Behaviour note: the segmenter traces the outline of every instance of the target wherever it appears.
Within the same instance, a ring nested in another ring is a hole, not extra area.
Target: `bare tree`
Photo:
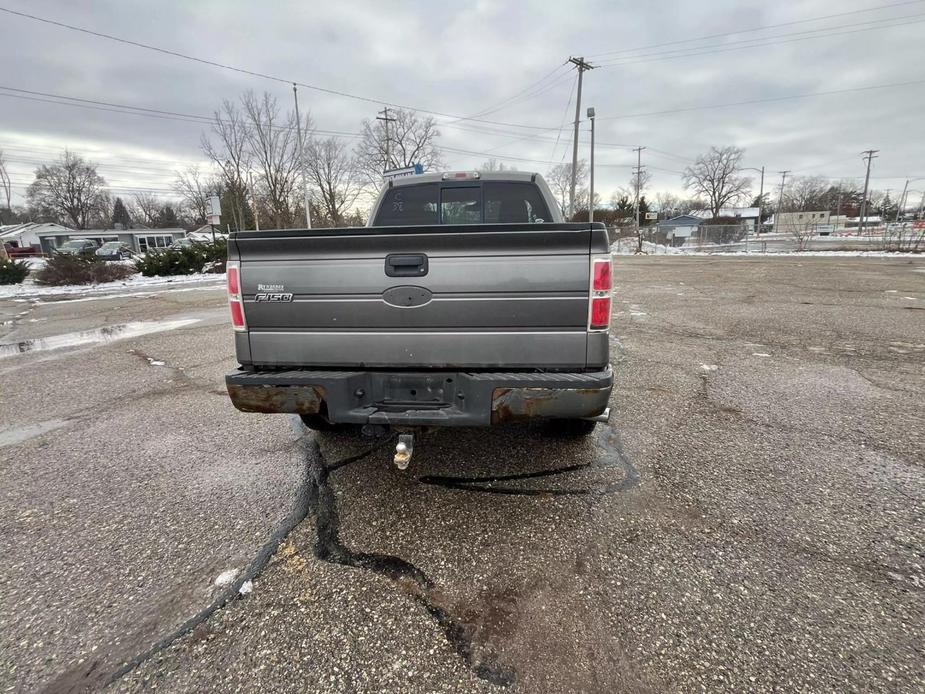
[[[493,158],[490,158],[479,167],[479,171],[488,172],[517,171],[516,167],[505,164]]]
[[[59,161],[53,164],[40,166],[35,173],[35,180],[28,188],[27,197],[31,205],[43,214],[80,229],[88,228],[91,221],[106,214],[109,201],[105,188],[107,182],[97,173],[96,166],[66,149]]]
[[[156,226],[160,211],[165,204],[159,197],[152,193],[142,192],[134,195],[130,205],[131,215],[132,219],[143,224],[152,229]]]
[[[636,193],[637,184],[639,189],[638,194],[640,198],[643,197],[651,182],[652,178],[652,173],[645,169],[642,169],[637,178],[637,174],[633,173],[629,179],[629,187],[626,189],[631,199]]]
[[[546,180],[558,202],[563,215],[567,215],[571,182],[572,165],[570,161],[555,166],[547,173]],[[577,165],[575,203],[576,210],[588,205],[589,190],[586,184],[589,172],[587,160],[579,159]]]
[[[383,170],[411,166],[418,163],[426,170],[439,169],[444,164],[435,140],[440,134],[433,116],[420,116],[413,110],[393,109],[395,120],[388,122],[388,137],[386,137],[386,122],[365,120],[362,125],[361,138],[355,149],[357,167],[366,185],[377,190],[381,186]]]
[[[661,218],[666,219],[670,218],[680,211],[681,203],[680,197],[668,191],[660,191],[655,194],[654,198],[657,210]]]
[[[784,199],[787,209],[793,211],[824,210],[829,208],[829,196],[830,186],[827,178],[819,176],[804,176],[802,177],[794,177],[789,180],[784,192]]]
[[[343,225],[345,217],[361,193],[362,187],[357,175],[355,162],[346,145],[333,137],[323,140],[312,139],[308,145],[307,168],[311,184],[317,192],[316,200],[323,220],[336,227]]]
[[[221,181],[214,177],[204,175],[198,166],[192,166],[181,172],[177,172],[173,188],[180,197],[194,225],[202,225],[206,223],[209,211],[209,205],[208,201],[211,196],[221,194]]]
[[[243,230],[247,216],[247,204],[246,199],[247,175],[252,163],[251,137],[246,116],[233,102],[225,100],[220,110],[213,113],[212,131],[217,139],[217,143],[213,143],[206,134],[202,135],[201,146],[203,151],[220,171],[228,209],[223,211],[231,216],[235,228]]]
[[[247,138],[250,150],[250,158],[257,170],[257,183],[264,208],[269,216],[269,223],[276,228],[286,228],[291,227],[295,216],[297,186],[300,178],[300,163],[295,115],[291,112],[281,116],[277,99],[265,91],[259,99],[253,92],[249,91],[243,95],[241,100],[247,120]],[[310,134],[312,127],[310,115],[306,115],[302,125],[303,133]]]
[[[718,217],[723,207],[748,195],[752,179],[741,175],[741,161],[745,150],[732,146],[720,148],[713,146],[708,153],[697,157],[695,163],[684,170],[683,179],[685,188],[706,199],[713,217]]]

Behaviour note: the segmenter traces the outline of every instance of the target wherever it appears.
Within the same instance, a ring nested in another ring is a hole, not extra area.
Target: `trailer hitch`
[[[410,463],[413,454],[414,446],[414,434],[400,434],[397,442],[393,461],[396,467],[400,470],[406,470]]]

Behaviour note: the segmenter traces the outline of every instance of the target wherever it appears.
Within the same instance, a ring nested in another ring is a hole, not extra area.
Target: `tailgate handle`
[[[425,276],[428,271],[428,259],[426,255],[422,254],[391,254],[386,257],[385,262],[385,272],[388,277],[396,277]]]

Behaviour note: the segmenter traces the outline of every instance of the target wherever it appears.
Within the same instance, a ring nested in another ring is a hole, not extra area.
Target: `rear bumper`
[[[321,414],[334,423],[442,426],[478,426],[536,418],[586,418],[599,416],[607,409],[613,378],[609,365],[604,370],[584,373],[535,373],[424,371],[326,371],[298,370],[267,372],[234,371],[226,376],[227,389],[235,407],[243,412]]]

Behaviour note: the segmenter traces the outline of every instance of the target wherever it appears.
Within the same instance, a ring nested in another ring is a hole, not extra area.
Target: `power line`
[[[863,23],[863,28],[840,31],[813,30],[812,32],[797,32],[793,34],[786,34],[776,37],[766,37],[735,42],[742,45],[715,47],[696,47],[660,53],[644,54],[637,56],[629,56],[624,59],[601,63],[601,67],[623,66],[641,63],[692,57],[796,42],[866,32],[919,23],[925,20],[915,19],[925,15],[919,14],[903,17],[892,18]],[[872,24],[889,21],[894,23],[880,26],[872,26]],[[807,33],[815,34],[809,36],[797,36]],[[858,24],[844,26],[860,26]],[[796,38],[786,38],[791,36],[796,36]]]
[[[0,91],[0,97],[17,98],[46,103],[85,108],[107,112],[128,114],[182,122],[190,122],[203,125],[210,125],[216,122],[227,123],[224,119],[215,115],[209,116],[198,114],[191,114],[95,100],[11,87],[0,85],[0,90],[15,91],[19,94],[5,94]],[[509,130],[499,130],[495,128],[468,125],[443,124],[439,126],[473,132],[506,135],[515,132],[518,136],[523,133]],[[315,128],[313,132],[327,135],[351,138],[362,137],[360,133]],[[261,124],[270,129],[284,131],[293,131],[292,127]],[[557,126],[536,129],[547,131],[556,130]],[[523,139],[536,138],[536,135],[524,135]],[[49,99],[58,99],[68,101],[53,101]]]
[[[453,119],[502,125],[509,127],[547,129],[529,125],[486,120],[406,105],[377,98],[369,97],[289,79],[254,70],[234,66],[137,41],[132,40],[31,14],[0,6],[0,11],[13,15],[65,29],[159,53],[213,67],[289,85],[294,84],[311,90],[373,104],[405,109]]]
[[[68,101],[59,101],[16,94],[6,94],[0,93],[0,97],[23,98],[56,105],[84,108],[116,113],[187,122],[197,125],[208,125],[215,121],[215,117],[131,106],[124,104],[79,98],[29,90],[0,86],[0,89],[8,89],[26,93],[46,95],[55,99],[64,99]],[[334,137],[355,138],[360,137],[360,133],[316,129],[314,133],[330,135]],[[603,146],[629,149],[630,145],[615,143],[599,143]],[[520,139],[536,139],[552,142],[551,138],[544,138],[537,135],[525,135]],[[506,159],[547,163],[546,160],[500,157]],[[468,127],[454,126],[466,130],[479,131]],[[267,126],[287,130],[291,129],[283,126]],[[492,155],[492,150],[476,154]],[[197,162],[184,162],[188,164]]]
[[[862,9],[821,16],[800,20],[795,20],[786,22],[712,34],[693,38],[646,45],[633,48],[594,54],[591,57],[630,53],[651,48],[658,48],[667,46],[691,43],[707,40],[789,26],[826,20],[851,15],[866,13],[919,3],[924,0],[905,0],[907,1],[893,3]]]
[[[565,78],[569,76],[568,74],[562,75],[551,83],[538,90],[534,89],[553,76],[569,63],[565,61],[539,79],[513,95],[504,99],[493,106],[469,116],[469,118],[473,118],[490,114],[508,107],[519,100],[527,100],[547,91]],[[450,124],[456,122],[451,120]],[[531,95],[526,94],[532,91]],[[525,96],[521,99],[521,95]]]
[[[577,84],[577,76],[572,84],[572,85],[558,130],[555,142],[552,149],[551,158],[554,158],[556,150],[560,141],[563,129],[564,129],[569,108],[570,107],[575,88]],[[563,159],[564,161],[565,152],[563,152]]]
[[[833,90],[765,98],[717,104],[675,108],[658,111],[646,112],[600,117],[597,120],[611,120],[652,116],[673,114],[686,112],[755,104],[839,94],[911,86],[925,83],[925,79],[902,82]]]

